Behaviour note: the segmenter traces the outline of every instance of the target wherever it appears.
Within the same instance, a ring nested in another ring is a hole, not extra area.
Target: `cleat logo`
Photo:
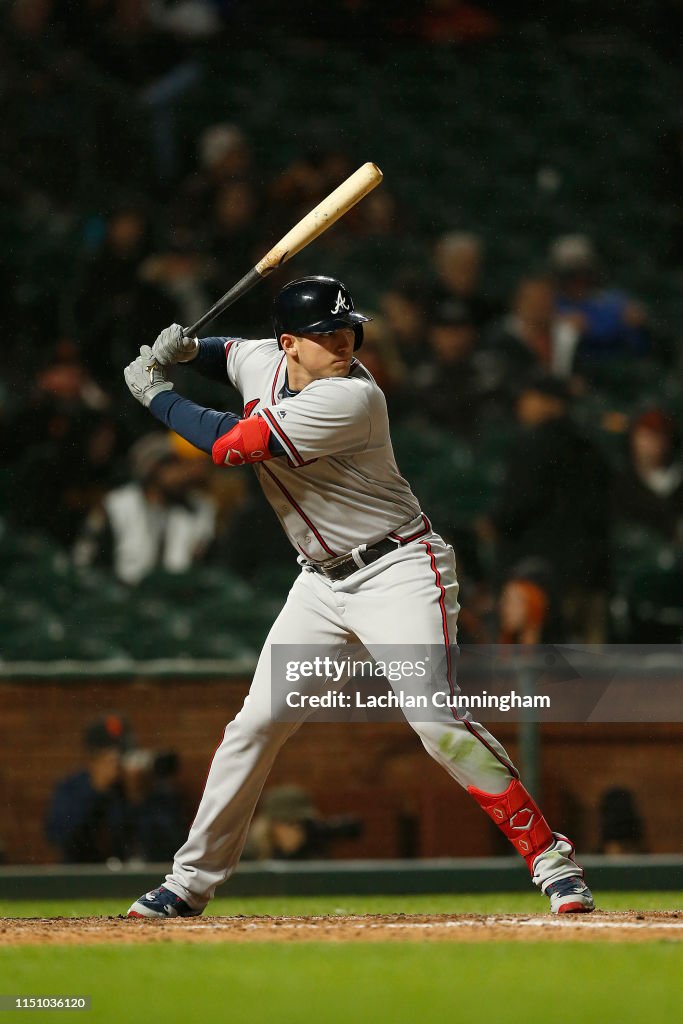
[[[343,310],[345,311],[349,311],[350,307],[341,290],[339,290],[335,305],[331,311],[332,315],[336,315]]]
[[[535,813],[529,808],[523,808],[511,816],[509,824],[512,829],[520,831],[529,831],[533,826],[535,819]]]

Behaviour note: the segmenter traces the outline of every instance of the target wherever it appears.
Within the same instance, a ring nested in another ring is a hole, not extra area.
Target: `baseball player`
[[[310,644],[337,647],[359,641],[370,653],[380,645],[439,645],[444,652],[442,689],[456,692],[451,662],[459,605],[454,553],[433,528],[395,464],[384,394],[354,354],[362,345],[364,316],[355,311],[351,295],[340,281],[326,277],[308,277],[286,285],[274,301],[274,339],[186,338],[177,324],[168,328],[125,369],[125,380],[133,396],[164,424],[213,457],[215,464],[230,467],[252,464],[266,496],[297,553],[301,570],[262,650],[249,693],[214,755],[197,815],[163,885],[139,898],[128,910],[129,917],[190,917],[199,915],[238,862],[257,801],[279,748],[311,712],[304,708],[298,721],[281,721],[271,711],[271,645]],[[503,747],[478,723],[446,707],[426,722],[411,722],[428,753],[478,802],[526,861],[534,882],[549,898],[553,913],[590,912],[595,907],[569,839],[551,830]],[[230,381],[245,402],[243,416],[203,408],[177,394],[163,367],[186,362],[210,377]]]

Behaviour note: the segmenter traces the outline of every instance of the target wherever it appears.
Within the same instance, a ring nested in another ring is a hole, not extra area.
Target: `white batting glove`
[[[140,354],[124,371],[124,378],[131,393],[143,406],[148,407],[153,399],[162,392],[173,390],[173,384],[166,379],[163,368],[155,363],[152,350],[149,346],[141,346]]]
[[[157,363],[164,366],[191,361],[198,353],[199,345],[197,338],[188,338],[184,336],[182,327],[177,324],[173,324],[161,332],[152,346],[152,354]]]

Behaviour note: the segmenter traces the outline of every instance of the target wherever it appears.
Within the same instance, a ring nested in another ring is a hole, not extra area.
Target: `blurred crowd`
[[[117,184],[106,205],[76,209],[72,196],[73,161],[67,149],[33,152],[25,166],[5,137],[7,162],[0,178],[1,197],[28,222],[42,221],[77,253],[70,288],[58,298],[60,316],[27,281],[7,280],[0,292],[5,338],[0,359],[0,485],[6,529],[42,531],[62,546],[77,566],[99,565],[133,588],[152,570],[179,572],[206,561],[251,577],[262,566],[291,559],[276,523],[245,473],[227,474],[178,438],[156,429],[125,393],[121,370],[138,348],[171,322],[191,324],[295,222],[353,170],[356,162],[338,141],[304,150],[274,174],[264,175],[247,128],[222,120],[199,132],[190,160],[181,159],[173,126],[173,106],[202,72],[195,49],[238,24],[246,32],[258,5],[192,0],[182,3],[16,0],[3,27],[0,50],[7,59],[5,92],[56,116],[88,73],[124,85],[151,109],[154,143],[147,163],[130,147],[117,145],[115,118],[104,118],[113,133],[96,151]],[[614,636],[613,612],[615,548],[621,528],[635,529],[676,558],[683,542],[683,469],[679,414],[680,342],[653,323],[645,303],[615,279],[601,252],[600,237],[577,232],[550,239],[539,265],[516,267],[517,283],[509,295],[490,289],[486,238],[464,225],[443,224],[433,237],[416,237],[410,210],[402,207],[389,182],[364,200],[301,260],[288,265],[239,303],[216,329],[240,336],[270,336],[269,309],[274,292],[301,273],[347,270],[357,306],[373,316],[360,357],[386,392],[392,423],[401,431],[396,454],[434,523],[455,545],[463,584],[462,640],[475,642],[604,641]],[[426,40],[483,40],[497,33],[503,5],[392,4],[391,16],[374,3],[337,1],[306,26],[311,40],[372,24],[385,40],[406,34]],[[469,514],[463,513],[456,482],[448,484],[452,453],[468,452],[476,464],[494,438],[500,438],[492,493]],[[187,373],[182,393],[217,408],[240,409],[238,396]],[[681,641],[683,623],[671,620],[670,628],[634,626],[625,639]],[[444,479],[436,512],[431,505],[424,469]],[[415,452],[436,436],[429,466],[416,465]],[[629,407],[612,402],[615,384],[627,378]],[[672,398],[644,385],[653,379],[674,381]],[[365,288],[361,267],[375,265],[372,285]],[[31,73],[9,81],[24,57]],[[42,47],[50,58],[41,64],[35,55]],[[107,90],[93,92],[106,108]]]
[[[141,746],[127,717],[113,710],[88,722],[81,737],[80,765],[54,783],[44,812],[44,832],[49,843],[64,864],[106,863],[113,871],[125,863],[130,866],[169,861],[186,838],[192,809],[180,780],[180,755],[173,749],[154,750]],[[292,783],[266,789],[250,831],[244,857],[249,860],[309,860],[328,856],[337,841],[357,840],[363,832],[362,820],[349,815],[323,816],[307,790]]]
[[[154,751],[139,746],[134,732],[125,717],[117,713],[110,713],[89,722],[82,737],[83,766],[56,782],[45,815],[45,835],[65,863],[143,863],[169,860],[186,836],[188,810],[178,785],[179,756],[174,750]]]

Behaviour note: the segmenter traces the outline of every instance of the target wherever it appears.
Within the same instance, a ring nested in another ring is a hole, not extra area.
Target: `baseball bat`
[[[382,181],[383,173],[373,162],[366,162],[284,235],[250,271],[215,303],[197,322],[183,330],[185,337],[193,337],[203,328],[271,272],[282,265],[330,227]]]

